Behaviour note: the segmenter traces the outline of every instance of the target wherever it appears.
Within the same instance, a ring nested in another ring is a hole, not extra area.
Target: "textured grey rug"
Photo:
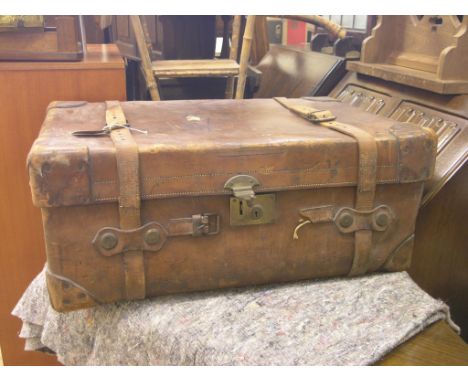
[[[374,363],[391,350],[435,321],[445,319],[458,330],[450,320],[448,307],[442,302],[434,299],[419,288],[405,272],[348,279],[335,279],[323,281],[312,281],[281,285],[155,298],[143,301],[114,304],[68,313],[58,313],[50,307],[43,272],[33,281],[13,311],[24,323],[19,337],[26,339],[26,350],[35,350],[46,347],[57,353],[59,361],[67,365],[364,365]]]

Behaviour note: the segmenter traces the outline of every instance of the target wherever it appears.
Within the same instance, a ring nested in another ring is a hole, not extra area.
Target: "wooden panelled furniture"
[[[388,16],[380,16],[370,38],[363,45],[361,62],[350,63],[349,69],[365,74],[406,85],[413,86],[442,94],[468,93],[468,73],[463,62],[467,60],[468,54],[468,20],[462,16]],[[399,38],[389,38],[389,36],[396,37],[398,33]]]
[[[25,289],[37,273],[43,268],[45,261],[44,245],[41,219],[39,210],[32,205],[26,165],[26,156],[40,129],[48,104],[54,100],[75,100],[102,101],[110,99],[125,100],[125,76],[124,63],[115,45],[88,45],[88,53],[82,62],[0,62],[0,178],[2,182],[0,189],[0,235],[2,239],[0,250],[0,342],[5,365],[46,365],[57,364],[55,358],[36,352],[27,352],[23,350],[24,342],[18,338],[21,322],[9,314]]]
[[[363,43],[362,62],[348,62],[347,67],[350,71],[330,94],[344,102],[372,113],[386,116],[395,120],[433,129],[438,137],[437,157],[434,177],[426,184],[421,208],[416,225],[414,250],[410,275],[425,290],[433,296],[444,300],[450,306],[453,319],[461,327],[463,339],[468,340],[468,240],[467,229],[468,223],[468,80],[466,68],[468,64],[468,16],[408,16],[404,17],[380,16],[371,38]],[[376,41],[384,38],[385,33],[392,36],[399,32],[401,37],[381,51],[376,51]]]
[[[51,61],[57,60],[64,61],[77,61],[83,59],[83,41],[79,23],[78,16],[0,16],[0,60],[18,60]]]
[[[216,33],[216,16],[141,16],[146,24],[148,36],[151,43],[150,54],[151,60],[164,59],[170,60],[181,59],[208,59],[213,57],[215,53]],[[131,26],[130,17],[122,15],[120,16],[114,16],[112,23],[112,32],[113,38],[122,55],[128,59],[133,60],[139,60],[139,56],[135,40],[134,32]]]

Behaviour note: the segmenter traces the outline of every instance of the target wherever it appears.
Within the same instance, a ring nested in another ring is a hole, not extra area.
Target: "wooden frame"
[[[364,74],[428,90],[442,94],[457,94],[468,93],[468,71],[466,71],[466,57],[468,57],[468,18],[464,17],[461,22],[457,16],[379,16],[377,24],[374,28],[370,37],[364,41],[362,49],[361,62],[348,62],[348,69]]]
[[[157,86],[157,77],[179,78],[184,77],[200,77],[223,76],[231,78],[238,74],[239,76],[235,96],[236,99],[243,98],[253,35],[255,26],[255,16],[247,16],[247,21],[244,33],[239,66],[233,57],[228,60],[175,60],[165,61],[163,60],[152,62],[149,49],[151,46],[148,40],[148,33],[145,33],[145,28],[141,20],[141,16],[134,16],[130,16],[130,21],[136,41],[141,60],[141,65],[144,76],[152,100],[160,100],[160,95]],[[237,56],[240,26],[240,16],[236,16],[233,25],[233,35],[230,53],[230,57]],[[233,82],[228,81],[225,96],[232,96]]]

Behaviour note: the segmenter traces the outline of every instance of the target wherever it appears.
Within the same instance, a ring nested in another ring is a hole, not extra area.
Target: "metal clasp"
[[[113,130],[123,129],[127,129],[131,131],[135,131],[144,134],[149,133],[145,130],[141,130],[136,128],[131,127],[129,123],[121,124],[115,123],[117,124],[106,124],[102,129],[98,130],[88,130],[76,131],[71,134],[78,137],[109,136]]]
[[[230,198],[230,222],[231,226],[239,226],[265,224],[273,223],[275,220],[275,201],[276,199],[274,194],[265,194],[255,195],[254,187],[260,186],[260,182],[252,176],[248,175],[236,175],[228,180],[225,184],[223,188],[232,190],[234,196]]]
[[[253,189],[255,187],[260,186],[260,182],[254,177],[249,175],[237,175],[232,177],[225,183],[224,188],[232,190],[234,197],[247,202],[248,206],[252,206],[253,202],[255,198],[255,193]]]

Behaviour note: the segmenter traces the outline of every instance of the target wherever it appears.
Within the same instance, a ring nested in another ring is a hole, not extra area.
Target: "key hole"
[[[253,207],[251,211],[251,217],[253,220],[257,220],[262,218],[263,214],[263,211],[261,206],[257,205]]]
[[[241,200],[239,204],[239,215],[240,215],[242,216],[244,211],[243,210],[243,201]]]

